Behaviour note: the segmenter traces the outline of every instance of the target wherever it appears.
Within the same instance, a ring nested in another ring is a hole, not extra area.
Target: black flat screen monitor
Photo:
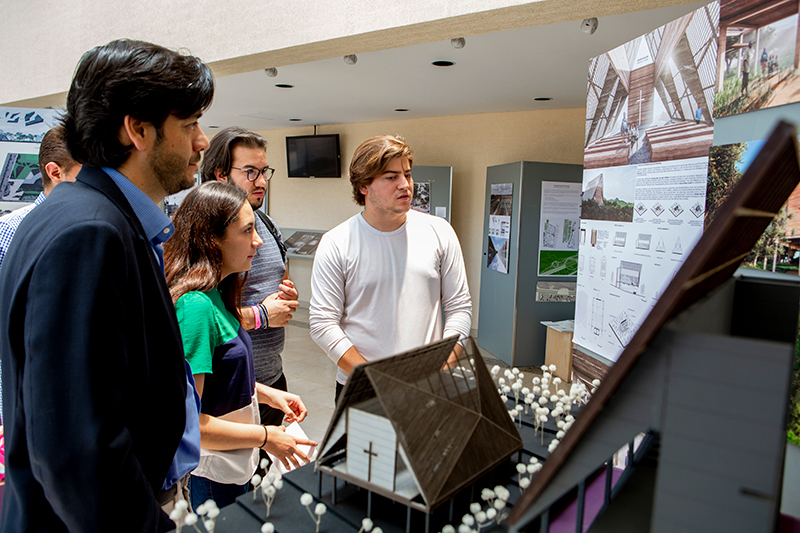
[[[286,137],[288,177],[340,177],[340,150],[338,134],[329,134],[327,135],[319,135]]]

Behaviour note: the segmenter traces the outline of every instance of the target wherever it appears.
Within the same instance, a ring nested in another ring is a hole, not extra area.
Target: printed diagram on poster
[[[627,185],[634,196],[626,199],[624,209],[617,207],[600,212],[604,218],[598,218],[598,211],[590,209],[581,222],[581,235],[590,235],[580,246],[576,304],[576,317],[582,306],[591,305],[593,321],[587,322],[576,318],[575,340],[578,344],[614,362],[680,265],[685,255],[703,233],[703,218],[695,215],[691,206],[705,206],[708,157],[677,161],[659,162],[627,167],[636,171],[635,179]],[[584,172],[584,199],[591,190],[594,170]],[[604,324],[597,323],[602,313]]]
[[[702,233],[704,225],[709,152],[713,139],[713,109],[716,86],[719,3],[712,3],[589,61],[584,169],[581,197],[581,212],[574,343],[611,361],[616,360]]]
[[[538,281],[536,285],[536,302],[575,302],[576,282],[552,281]]]
[[[509,243],[511,222],[513,183],[492,184],[491,189],[487,262],[488,268],[503,273],[508,273],[509,249]]]
[[[725,49],[718,51],[718,73],[714,106],[715,117],[723,117],[765,108],[783,105],[800,101],[800,78],[794,73],[800,65],[800,41],[798,37],[798,5],[782,0],[720,0],[720,32],[727,37]]]
[[[430,182],[414,182],[414,193],[412,201],[411,208],[424,213],[430,214],[430,202],[431,198],[430,193]]]
[[[539,247],[539,260],[538,275],[543,276],[573,276],[577,274],[578,268],[578,245],[580,233],[581,193],[581,184],[577,183],[542,181],[542,188],[540,222],[541,237]]]
[[[0,176],[0,201],[33,202],[43,190],[41,176],[38,166],[38,157],[39,145],[44,135],[55,123],[61,112],[56,110],[0,107],[0,161],[2,165]]]

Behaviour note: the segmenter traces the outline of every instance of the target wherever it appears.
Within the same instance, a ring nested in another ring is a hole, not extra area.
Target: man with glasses
[[[263,205],[269,181],[275,170],[268,166],[266,154],[267,141],[260,135],[238,127],[232,127],[222,130],[213,137],[204,158],[201,172],[203,181],[216,180],[234,185],[247,192],[250,205],[257,214],[255,229],[265,242],[254,258],[243,292],[241,313],[244,328],[249,331],[253,346],[256,381],[276,389],[287,390],[287,383],[283,373],[281,355],[284,345],[284,329],[298,305],[296,289],[287,276],[286,261],[286,249],[279,231],[270,218],[258,209]],[[283,411],[261,404],[261,423],[268,425],[280,425],[283,420]]]

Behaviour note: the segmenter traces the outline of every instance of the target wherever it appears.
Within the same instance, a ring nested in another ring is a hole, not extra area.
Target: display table
[[[525,448],[491,472],[478,479],[449,502],[434,510],[430,515],[409,509],[402,505],[328,475],[315,472],[313,464],[302,467],[284,476],[284,486],[277,493],[268,519],[260,491],[255,499],[252,492],[239,497],[235,503],[224,508],[217,519],[215,533],[258,532],[265,521],[273,523],[276,533],[314,533],[316,526],[305,507],[300,502],[300,496],[308,491],[315,500],[310,506],[312,511],[319,501],[328,508],[321,521],[320,533],[358,533],[363,518],[368,517],[386,533],[437,532],[446,524],[458,526],[463,515],[469,513],[469,505],[474,502],[484,503],[480,497],[481,489],[504,485],[511,494],[508,503],[509,510],[520,497],[516,468],[517,461],[527,463],[532,455],[544,461],[548,456],[547,447],[557,430],[553,422],[545,423],[545,435],[542,445],[541,433],[534,434],[532,415],[522,415],[522,428],[517,424]],[[483,528],[483,531],[502,530],[502,527]],[[190,527],[184,527],[183,532],[195,530]]]
[[[555,322],[549,321],[542,321],[541,324],[547,327],[545,355],[545,365],[555,364],[556,368],[555,375],[561,379],[565,383],[572,381],[571,377],[572,371],[572,341],[574,329],[574,320],[564,320]]]

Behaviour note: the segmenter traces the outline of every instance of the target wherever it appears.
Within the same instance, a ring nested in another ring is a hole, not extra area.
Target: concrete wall
[[[547,162],[583,164],[584,108],[559,110],[465,115],[326,126],[317,127],[318,134],[336,133],[340,135],[343,178],[289,179],[286,175],[285,136],[312,134],[312,127],[260,131],[269,142],[268,161],[277,170],[270,183],[270,214],[281,227],[328,230],[361,210],[354,202],[347,171],[353,151],[364,140],[375,135],[390,133],[402,135],[415,151],[415,165],[453,166],[453,190],[451,222],[460,239],[465,259],[474,309],[473,329],[478,325],[480,274],[486,171],[488,166],[523,160]],[[300,290],[300,300],[306,302],[310,297],[310,261],[297,259],[290,262],[290,273]]]

